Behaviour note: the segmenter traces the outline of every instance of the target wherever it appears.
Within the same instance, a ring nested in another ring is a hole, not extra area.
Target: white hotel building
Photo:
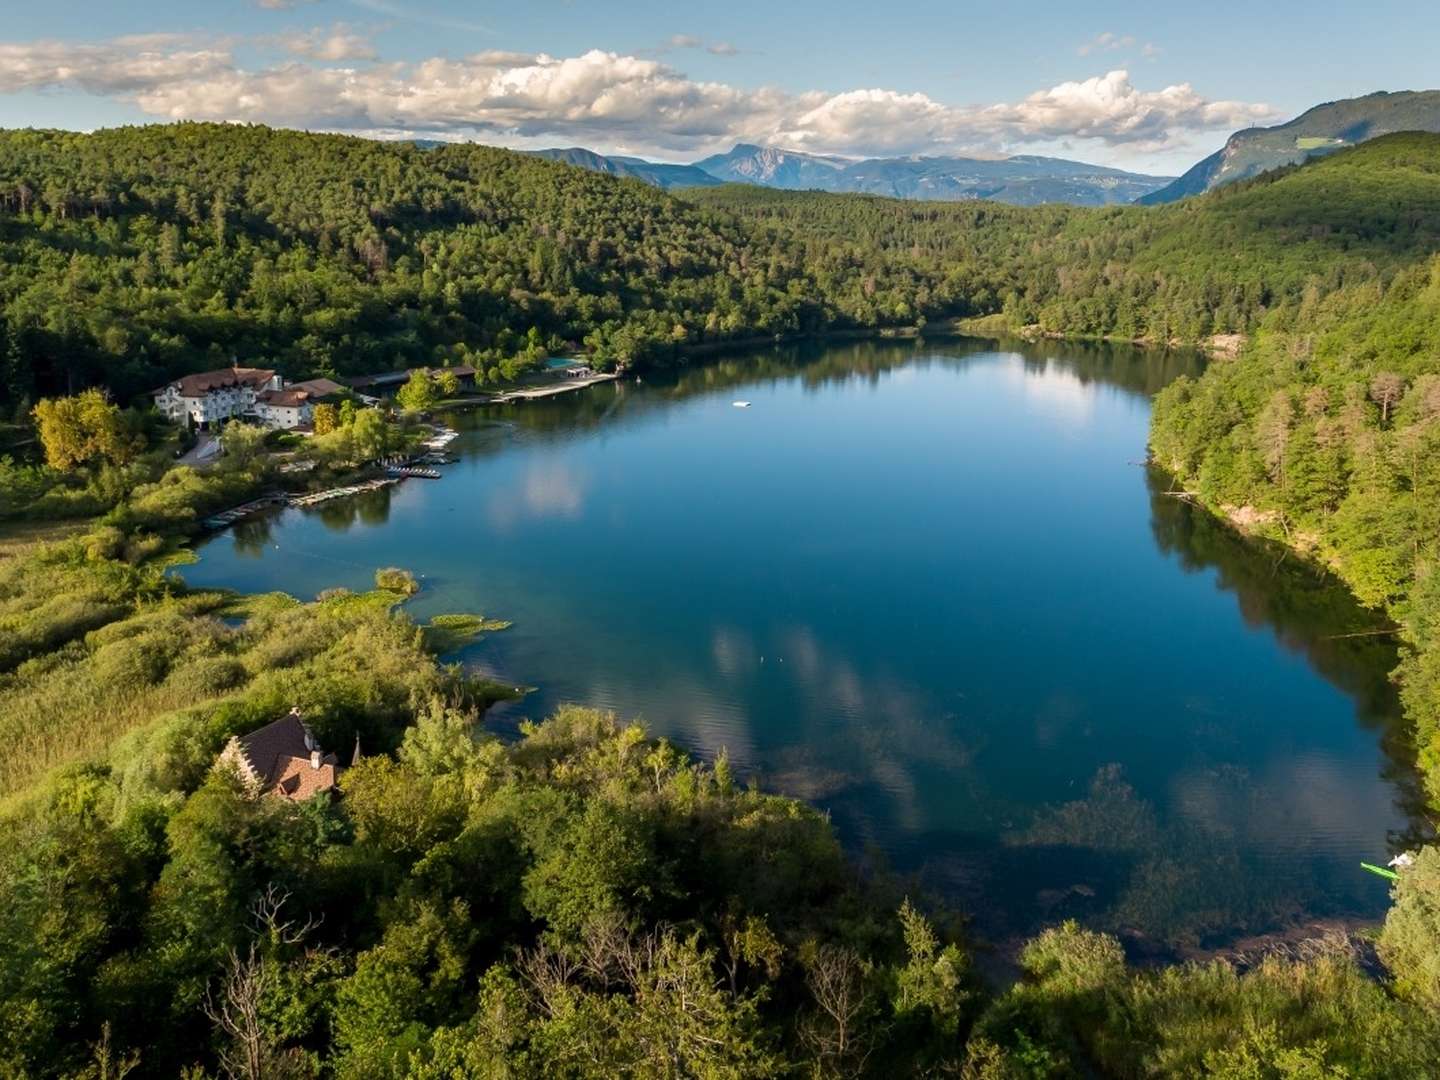
[[[286,389],[282,376],[271,370],[235,367],[183,376],[152,393],[157,409],[174,422],[188,426],[209,427],[227,419],[238,418],[253,419],[270,429],[292,429],[309,425],[313,417],[312,397],[317,397],[306,384]]]

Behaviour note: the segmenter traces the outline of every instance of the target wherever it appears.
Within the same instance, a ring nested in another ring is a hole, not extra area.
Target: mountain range
[[[991,159],[954,156],[918,156],[856,159],[746,143],[687,165],[658,163],[634,157],[605,156],[581,147],[534,151],[539,156],[622,177],[632,177],[664,189],[743,183],[778,189],[872,194],[899,198],[946,201],[985,199],[1017,205],[1052,203],[1100,205],[1135,202],[1160,205],[1384,135],[1404,131],[1440,132],[1440,90],[1382,92],[1317,105],[1286,124],[1235,131],[1222,147],[1177,178],[1147,175],[1057,158],[1027,155]]]
[[[1220,150],[1202,160],[1169,185],[1141,196],[1137,201],[1148,205],[1170,202],[1287,165],[1388,134],[1404,131],[1440,132],[1440,90],[1383,92],[1316,105],[1290,122],[1270,127],[1247,129],[1234,133]]]
[[[984,198],[1019,205],[1061,202],[1090,206],[1129,202],[1169,184],[1173,178],[1150,176],[1060,159],[1027,155],[996,159],[936,156],[853,159],[740,143],[727,153],[714,155],[688,165],[652,163],[639,158],[607,156],[579,148],[534,151],[539,156],[614,175],[634,177],[661,188],[694,187],[734,182],[791,190],[863,193],[903,198],[954,201]]]

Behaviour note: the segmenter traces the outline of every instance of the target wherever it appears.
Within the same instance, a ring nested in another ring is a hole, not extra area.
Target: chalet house
[[[302,718],[298,709],[293,709],[286,716],[244,736],[233,736],[217,760],[217,767],[234,768],[254,795],[267,795],[295,802],[306,801],[318,794],[336,789],[339,776],[343,770],[335,753],[325,753]],[[351,764],[360,759],[358,738]]]
[[[283,379],[273,370],[234,366],[227,368],[184,376],[152,392],[158,410],[174,422],[188,426],[209,426],[231,418],[254,415],[257,398],[262,394],[283,389]]]

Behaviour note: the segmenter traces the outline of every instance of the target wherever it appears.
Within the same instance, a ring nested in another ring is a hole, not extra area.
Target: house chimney
[[[310,755],[310,764],[312,769],[317,770],[321,767],[321,751],[318,749],[312,749]]]

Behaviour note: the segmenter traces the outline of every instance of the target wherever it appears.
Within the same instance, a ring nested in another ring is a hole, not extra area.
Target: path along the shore
[[[599,383],[613,381],[619,378],[619,374],[614,372],[567,379],[563,382],[539,387],[509,391],[490,397],[485,404],[502,404],[515,401],[544,398],[576,390]]]

